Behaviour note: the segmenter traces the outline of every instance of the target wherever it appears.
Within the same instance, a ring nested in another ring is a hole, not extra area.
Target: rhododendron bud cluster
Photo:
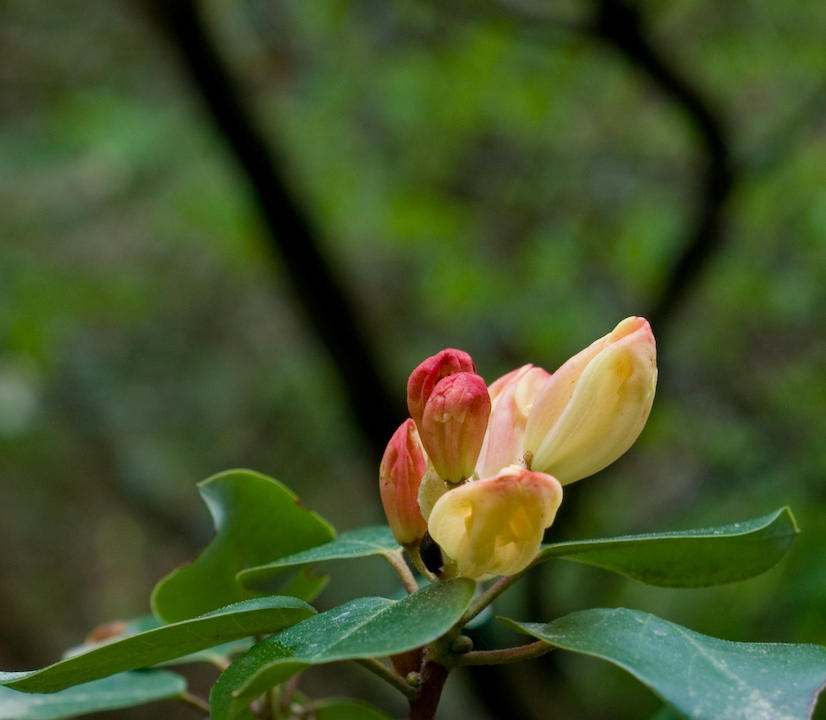
[[[562,500],[562,486],[598,472],[622,455],[638,437],[651,410],[657,378],[655,342],[648,321],[633,316],[563,364],[554,374],[528,364],[486,386],[467,352],[447,348],[422,363],[411,374],[408,385],[408,406],[412,419],[403,424],[390,441],[380,469],[382,502],[396,540],[410,550],[415,564],[427,574],[440,578],[440,569],[428,568],[419,555],[419,547],[428,538],[440,547],[445,566],[444,577],[453,572],[475,579],[521,572],[536,558],[545,529],[551,526]]]

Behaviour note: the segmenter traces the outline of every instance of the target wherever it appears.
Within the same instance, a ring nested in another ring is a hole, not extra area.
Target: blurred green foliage
[[[341,530],[381,520],[375,473],[343,401],[336,374],[289,294],[281,266],[271,260],[243,178],[166,41],[139,2],[8,0],[0,8],[0,526],[0,660],[5,670],[44,665],[98,622],[145,613],[151,585],[211,536],[194,483],[228,467],[250,467],[281,479]],[[210,0],[206,6],[212,29],[307,209],[323,233],[323,246],[354,297],[387,373],[402,395],[407,374],[422,358],[447,345],[469,350],[487,381],[526,361],[552,369],[629,314],[645,314],[654,307],[694,219],[698,178],[698,142],[682,111],[614,50],[578,29],[593,11],[585,1],[438,3],[426,0]],[[789,559],[761,578],[728,588],[686,591],[654,589],[570,563],[542,567],[542,583],[514,600],[513,616],[540,621],[584,607],[626,605],[728,639],[826,643],[826,411],[826,6],[821,2],[673,0],[640,3],[654,42],[719,108],[731,135],[738,174],[723,247],[667,327],[653,329],[661,340],[661,389],[648,426],[632,452],[610,469],[571,488],[564,540],[729,523],[790,503],[803,531]],[[657,703],[618,672],[577,657],[560,665],[575,701],[588,718],[645,718]],[[330,583],[328,603],[393,586],[367,561],[362,572]],[[309,681],[340,694],[381,693],[356,671]],[[445,704],[445,718],[484,716],[460,681]],[[542,665],[513,676],[542,718]]]

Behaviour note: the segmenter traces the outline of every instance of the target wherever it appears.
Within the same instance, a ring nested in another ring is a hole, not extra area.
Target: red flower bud
[[[457,483],[472,476],[484,439],[491,408],[491,401],[483,379],[474,373],[461,372],[449,376],[440,381],[430,395],[425,406],[420,431],[423,444],[438,475],[451,483]]]
[[[424,536],[427,530],[427,524],[421,514],[418,500],[419,486],[427,468],[427,458],[415,425],[409,418],[398,429],[392,437],[385,451],[380,467],[380,488],[382,503],[390,526],[397,541],[403,545],[414,544]]]
[[[417,427],[421,428],[424,410],[429,398],[439,381],[446,377],[462,372],[475,373],[475,367],[470,355],[463,351],[454,349],[446,349],[422,362],[410,375],[407,388],[408,406],[411,416],[416,423]]]

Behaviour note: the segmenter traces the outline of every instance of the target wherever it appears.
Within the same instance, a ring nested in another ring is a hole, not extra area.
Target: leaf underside
[[[187,685],[184,678],[174,673],[163,671],[134,671],[120,674],[69,688],[60,692],[48,694],[33,694],[16,691],[6,687],[0,687],[0,720],[59,720],[109,710],[128,708],[158,700],[176,698],[186,691]]]

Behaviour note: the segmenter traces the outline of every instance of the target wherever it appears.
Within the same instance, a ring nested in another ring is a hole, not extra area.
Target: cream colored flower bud
[[[551,473],[564,485],[594,474],[616,460],[630,447],[639,435],[649,415],[654,397],[657,377],[655,341],[649,323],[643,318],[631,317],[624,320],[611,332],[571,358],[552,375],[536,396],[526,426],[523,449],[532,455],[531,469]]]
[[[441,478],[431,464],[427,469],[419,487],[418,500],[421,513],[425,520],[428,520],[433,507],[440,497],[453,488]]]
[[[456,562],[459,575],[479,580],[494,575],[509,575],[525,569],[537,555],[545,529],[551,525],[562,500],[562,487],[556,479],[544,473],[528,471],[516,466],[509,466],[493,477],[464,484],[444,494],[434,505],[428,521],[429,533],[447,556]]]
[[[387,447],[380,466],[380,490],[382,502],[388,522],[397,541],[403,545],[416,544],[427,532],[427,524],[420,511],[418,499],[420,485],[427,468],[427,458],[414,422],[408,418],[393,435]]]

